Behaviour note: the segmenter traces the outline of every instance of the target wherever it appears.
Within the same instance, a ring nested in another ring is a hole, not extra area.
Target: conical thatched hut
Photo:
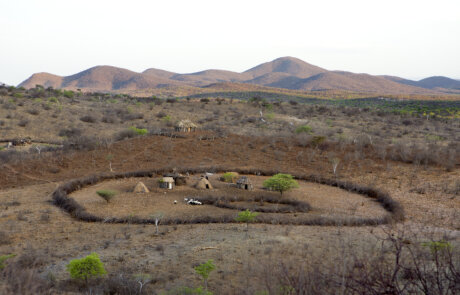
[[[143,182],[138,182],[134,188],[133,191],[135,193],[148,193],[150,192],[148,188],[147,188]]]
[[[160,188],[171,189],[173,189],[174,185],[174,178],[170,177],[164,177],[159,181],[160,187]]]
[[[186,119],[178,122],[175,127],[175,130],[179,132],[191,132],[195,131],[197,127],[194,123],[187,119]]]
[[[253,190],[253,186],[251,181],[250,180],[247,176],[241,176],[237,181],[236,185],[237,185],[238,188],[248,190]]]
[[[210,182],[205,178],[202,178],[196,183],[195,187],[198,189],[213,189],[213,188]]]

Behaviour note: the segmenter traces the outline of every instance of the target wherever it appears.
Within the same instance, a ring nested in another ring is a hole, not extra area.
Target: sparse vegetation
[[[250,94],[246,92],[228,92],[217,99],[213,93],[200,97],[181,89],[189,99],[170,97],[175,103],[165,103],[172,90],[166,87],[154,98],[118,94],[75,92],[73,99],[66,97],[61,90],[51,88],[21,89],[0,87],[0,107],[2,138],[0,153],[2,196],[0,202],[0,253],[18,253],[18,257],[7,259],[0,273],[0,294],[52,294],[84,292],[80,279],[65,279],[62,262],[100,250],[110,274],[88,280],[89,292],[100,294],[271,294],[455,294],[459,292],[457,283],[459,249],[454,230],[458,228],[458,163],[459,103],[451,101],[403,101],[392,99],[320,99],[326,92],[309,93],[310,97],[289,93],[256,93],[248,104],[245,100]],[[290,174],[300,187],[287,194],[262,189],[264,180],[278,173]],[[193,269],[203,257],[213,258],[220,270],[211,272],[209,290],[193,282]],[[184,176],[188,183],[168,191],[156,189],[156,179],[171,173]],[[251,239],[240,240],[237,214],[259,214],[252,220]],[[190,118],[200,126],[194,133],[176,133],[172,127],[173,121]],[[249,176],[255,186],[252,192],[227,184],[235,181],[235,175]],[[137,177],[142,177],[151,190],[150,194],[129,195]],[[198,191],[192,186],[206,171],[214,190]],[[96,190],[118,191],[116,201],[108,205],[100,200]],[[8,147],[8,142],[27,136],[33,138],[33,144]],[[52,194],[53,204],[62,209],[61,214],[47,202],[54,183],[61,183]],[[97,119],[89,125],[79,119],[88,114]],[[202,202],[202,206],[186,205],[185,197]],[[25,129],[18,125],[22,119],[30,120]],[[37,248],[34,254],[25,248],[30,244]],[[328,92],[328,98],[346,94]],[[163,211],[161,218],[150,213]],[[109,172],[112,161],[115,171]],[[361,94],[349,93],[352,98]],[[16,92],[24,97],[13,97]]]
[[[108,203],[116,196],[116,192],[115,191],[107,190],[98,190],[96,193]]]

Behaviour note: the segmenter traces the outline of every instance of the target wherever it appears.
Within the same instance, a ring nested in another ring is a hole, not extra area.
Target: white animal
[[[174,200],[174,204],[177,204],[177,200]]]
[[[13,147],[13,143],[12,142],[8,142],[5,147],[7,148],[5,149],[9,149]]]
[[[202,203],[196,200],[191,199],[191,200],[188,201],[187,204],[192,205],[202,205]]]

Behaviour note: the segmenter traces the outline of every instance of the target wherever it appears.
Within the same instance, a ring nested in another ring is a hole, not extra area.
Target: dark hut
[[[248,190],[253,190],[253,186],[251,181],[250,180],[247,176],[243,176],[238,179],[236,184],[238,188]]]

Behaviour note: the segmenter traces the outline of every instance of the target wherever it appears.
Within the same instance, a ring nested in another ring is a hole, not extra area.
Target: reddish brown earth
[[[109,157],[116,172],[167,167],[201,167],[218,166],[269,169],[295,173],[318,174],[328,177],[334,177],[327,154],[281,141],[232,135],[212,140],[200,140],[201,133],[193,133],[184,138],[172,138],[161,136],[140,137],[115,143],[108,147],[90,151],[79,151],[50,155],[31,160],[11,162],[0,169],[0,224],[9,241],[0,245],[0,253],[32,253],[43,260],[37,269],[45,277],[51,273],[59,283],[55,288],[61,293],[74,294],[75,290],[64,267],[70,260],[95,252],[99,254],[109,274],[115,276],[124,269],[130,273],[149,273],[156,279],[148,287],[150,291],[168,290],[178,286],[197,286],[201,283],[192,266],[213,258],[218,269],[210,275],[210,289],[217,294],[236,294],[246,287],[254,293],[263,289],[263,281],[257,276],[267,263],[281,258],[307,261],[313,257],[322,257],[323,263],[332,263],[345,246],[372,252],[378,240],[377,236],[388,226],[369,227],[287,226],[261,224],[251,225],[249,233],[244,232],[245,226],[236,224],[216,224],[160,226],[160,235],[155,235],[155,226],[149,225],[87,223],[72,219],[69,215],[51,204],[51,193],[63,181],[100,172],[109,172]],[[341,163],[337,177],[366,185],[372,185],[385,190],[405,207],[406,221],[393,228],[410,228],[427,234],[435,232],[443,235],[454,245],[460,244],[460,198],[449,190],[460,177],[458,168],[448,173],[442,168],[430,166],[423,167],[388,161],[360,158]],[[74,193],[77,199],[96,212],[107,209],[122,213],[139,210],[145,214],[155,210],[140,209],[139,204],[150,206],[145,195],[135,205],[132,199],[124,204],[116,203],[133,196],[126,191],[138,180],[128,179],[118,183],[104,182]],[[353,209],[342,199],[348,195],[333,188],[303,183],[300,190],[289,192],[287,196],[298,197],[301,192],[308,192],[306,198],[316,210],[327,210],[327,206],[337,206],[329,210],[348,215]],[[100,187],[118,189],[125,192],[113,204],[105,205],[95,198],[93,190]],[[371,202],[364,205],[365,213],[356,209],[356,214],[372,214],[381,210]],[[166,198],[160,209],[165,211],[173,196]],[[428,183],[430,187],[423,193],[416,193],[414,189],[425,187]],[[263,178],[254,177],[255,184],[258,188]],[[155,180],[146,180],[146,185],[153,186]],[[360,202],[362,196],[351,196]],[[219,190],[218,180],[212,180]],[[180,189],[173,193],[182,196]],[[153,189],[152,197],[159,193]]]

